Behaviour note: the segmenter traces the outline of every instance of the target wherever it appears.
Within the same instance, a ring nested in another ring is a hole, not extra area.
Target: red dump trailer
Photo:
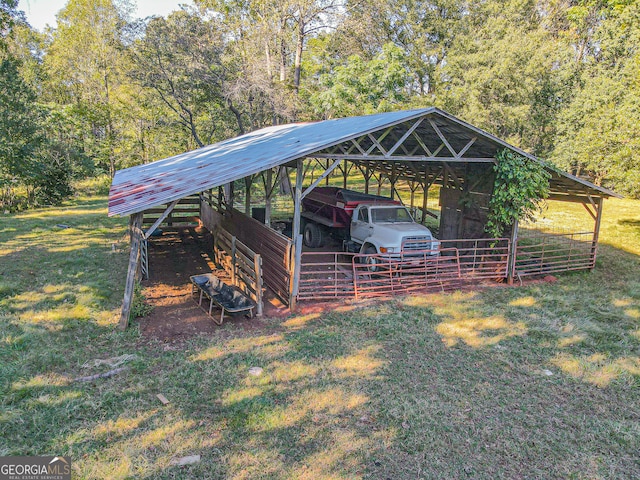
[[[360,193],[355,191],[333,187],[316,187],[302,201],[303,210],[302,215],[304,223],[303,235],[305,246],[313,248],[322,247],[327,236],[331,236],[342,241],[346,250],[370,254],[389,254],[398,255],[407,251],[428,250],[436,250],[439,244],[433,237],[429,229],[415,222],[407,208],[398,201],[385,197]]]
[[[400,202],[386,197],[361,193],[359,192],[336,187],[315,187],[302,201],[303,210],[302,217],[330,228],[347,228],[350,226],[353,212],[360,204],[375,205],[401,205]]]

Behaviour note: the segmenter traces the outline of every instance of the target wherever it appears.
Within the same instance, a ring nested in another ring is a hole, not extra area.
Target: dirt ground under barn
[[[223,270],[217,270],[213,260],[212,239],[210,232],[203,227],[193,227],[177,228],[163,227],[163,235],[152,238],[149,243],[149,262],[150,278],[141,282],[146,302],[154,308],[147,316],[138,319],[143,337],[158,339],[165,342],[179,341],[198,335],[214,334],[222,329],[194,302],[191,292],[191,283],[189,279],[191,275],[214,272],[224,280],[229,280]],[[230,322],[247,329],[262,328],[265,318],[282,317],[289,314],[288,308],[267,291],[263,317],[249,318],[243,315],[233,316],[225,315],[225,323]],[[218,316],[221,310],[214,308],[213,314]]]

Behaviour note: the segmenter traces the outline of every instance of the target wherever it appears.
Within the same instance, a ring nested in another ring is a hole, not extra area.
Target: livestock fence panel
[[[391,256],[378,254],[372,255],[341,252],[303,252],[298,296],[298,300],[308,300],[333,298],[381,296],[417,290],[449,290],[458,288],[466,282],[488,279],[503,279],[507,277],[510,240],[505,238],[493,238],[491,239],[459,239],[440,241],[438,249],[424,251],[424,245],[413,246],[405,244],[403,250],[411,253]]]
[[[567,271],[585,270],[595,267],[596,247],[593,242],[593,232],[564,232],[550,233],[533,230],[521,229],[515,246],[516,250],[515,267],[514,274],[517,276],[544,275]]]
[[[487,239],[465,239],[443,240],[440,241],[441,252],[445,252],[450,249],[455,247],[460,262],[461,276],[465,279],[471,278],[476,279],[497,279],[506,278],[508,273],[508,261],[510,249],[510,239],[506,238],[491,238]],[[443,256],[447,253],[441,253]]]
[[[352,260],[354,287],[355,298],[386,296],[396,293],[403,293],[415,290],[433,290],[444,291],[459,288],[461,281],[460,259],[456,248],[449,248],[435,251],[412,252],[411,256],[406,256],[395,258],[383,255],[370,255],[358,254],[353,256]]]
[[[353,297],[355,296],[352,263],[353,253],[341,252],[303,252],[297,300],[308,300]]]

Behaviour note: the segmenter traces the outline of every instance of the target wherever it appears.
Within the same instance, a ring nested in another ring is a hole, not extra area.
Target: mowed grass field
[[[472,292],[406,296],[379,303],[348,303],[326,312],[310,308],[285,319],[264,319],[257,328],[245,329],[229,321],[214,335],[173,344],[142,338],[134,321],[125,333],[116,329],[128,255],[124,234],[127,220],[106,217],[106,197],[80,197],[61,207],[0,216],[0,455],[69,455],[76,478],[164,478],[301,479],[536,478],[611,479],[640,478],[640,200],[606,200],[599,258],[596,271],[561,275],[556,283],[528,283],[521,287],[495,287]],[[541,226],[591,227],[593,223],[580,205],[551,206]],[[120,374],[86,383],[73,379],[114,369],[116,358],[127,368]],[[200,464],[174,467],[171,461],[189,455],[201,455]],[[251,376],[250,367],[262,367],[262,376]],[[155,395],[161,393],[171,402],[164,406]]]

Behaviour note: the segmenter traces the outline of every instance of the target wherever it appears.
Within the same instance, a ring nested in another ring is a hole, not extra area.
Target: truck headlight
[[[394,253],[395,251],[395,247],[380,247],[380,252],[383,253]]]

